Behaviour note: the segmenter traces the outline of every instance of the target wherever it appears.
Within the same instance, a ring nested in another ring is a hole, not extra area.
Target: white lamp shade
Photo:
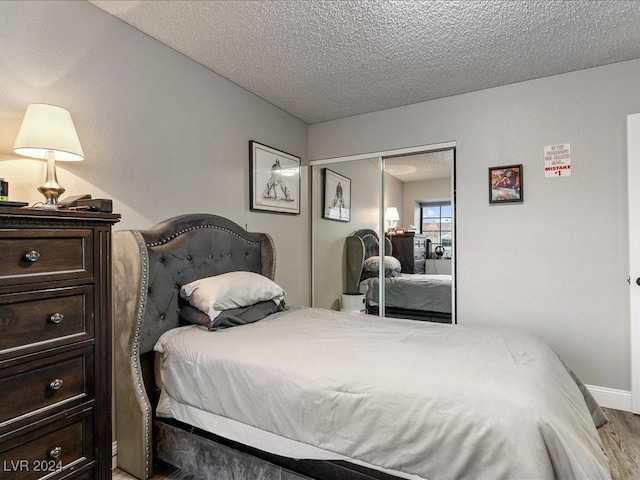
[[[70,113],[63,108],[45,104],[30,104],[27,109],[14,146],[14,152],[21,155],[37,158],[46,159],[48,150],[52,152],[56,161],[77,161],[84,160],[84,155]]]
[[[387,207],[386,211],[385,212],[385,220],[390,221],[397,221],[400,219],[398,209],[395,207]]]

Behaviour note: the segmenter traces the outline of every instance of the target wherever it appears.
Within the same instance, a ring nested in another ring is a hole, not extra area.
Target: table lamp
[[[395,207],[387,207],[385,213],[385,220],[389,222],[389,229],[390,231],[394,229],[395,229],[398,220],[400,219],[398,209]]]
[[[57,182],[56,161],[83,161],[84,155],[70,113],[62,107],[44,104],[32,104],[28,106],[14,146],[14,152],[20,155],[47,160],[47,172],[46,181],[38,189],[45,197],[46,201],[42,209],[58,209],[58,198],[66,190]]]

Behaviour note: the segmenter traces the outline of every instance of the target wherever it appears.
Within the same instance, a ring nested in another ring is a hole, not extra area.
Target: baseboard
[[[601,407],[631,412],[632,410],[632,399],[630,391],[618,390],[605,387],[586,385],[587,388]]]
[[[114,441],[112,444],[112,470],[116,469],[117,467],[117,441]]]

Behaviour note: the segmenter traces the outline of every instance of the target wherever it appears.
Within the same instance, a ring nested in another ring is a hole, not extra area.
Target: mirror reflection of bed
[[[379,285],[383,276],[385,316],[443,323],[451,323],[452,290],[451,286],[452,278],[450,274],[435,275],[425,273],[426,258],[424,254],[430,242],[425,236],[406,235],[401,238],[394,235],[385,236],[382,248],[378,236],[375,231],[368,229],[361,229],[346,238],[347,274],[347,292],[361,292],[365,296],[366,312],[375,315],[379,315]],[[404,251],[392,248],[394,244],[408,243],[414,246],[422,245],[421,253],[411,253],[412,260],[418,256],[418,268],[409,269],[401,263],[399,257]]]

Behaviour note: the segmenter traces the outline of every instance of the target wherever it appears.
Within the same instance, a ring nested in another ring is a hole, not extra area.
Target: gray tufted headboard
[[[379,254],[379,238],[377,233],[371,229],[362,229],[356,231],[346,238],[347,281],[347,292],[353,293],[358,292],[363,269],[363,263],[365,259]],[[385,237],[385,255],[392,255],[392,246],[390,240]]]
[[[114,338],[116,413],[116,433],[118,445],[118,466],[141,479],[149,478],[152,473],[152,442],[151,433],[152,411],[147,392],[152,386],[141,357],[151,351],[158,338],[166,331],[179,325],[178,304],[180,287],[197,279],[234,271],[250,271],[275,279],[275,251],[273,242],[269,234],[248,232],[234,222],[219,216],[207,214],[190,214],[169,219],[148,230],[115,231],[113,241]]]

